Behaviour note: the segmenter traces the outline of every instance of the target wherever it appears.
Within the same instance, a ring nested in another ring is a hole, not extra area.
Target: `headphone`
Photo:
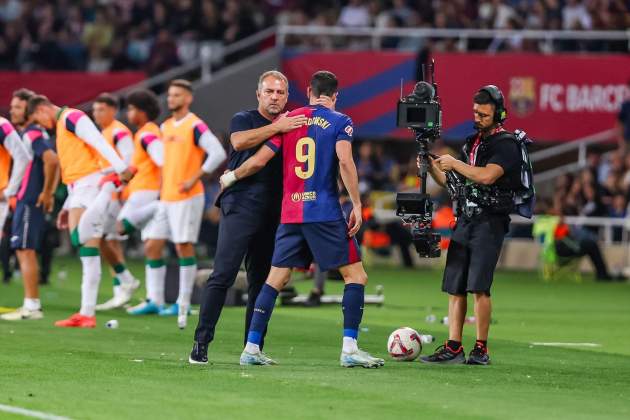
[[[507,117],[507,112],[504,103],[504,97],[501,91],[497,86],[493,85],[487,85],[478,90],[481,92],[487,92],[495,106],[494,122],[502,124]]]

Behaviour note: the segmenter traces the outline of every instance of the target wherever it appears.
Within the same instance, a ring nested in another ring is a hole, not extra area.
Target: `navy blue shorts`
[[[10,243],[12,249],[29,249],[38,250],[41,244],[45,227],[45,216],[44,212],[33,204],[26,204],[18,201],[12,221],[12,229]]]
[[[277,230],[275,246],[272,262],[272,266],[287,268],[308,268],[313,260],[325,271],[361,261],[359,246],[355,237],[349,238],[347,225],[345,221],[341,219],[337,221],[296,224],[281,224]]]

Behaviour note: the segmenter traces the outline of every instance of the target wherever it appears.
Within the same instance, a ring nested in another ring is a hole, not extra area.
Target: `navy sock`
[[[343,298],[342,301],[342,309],[344,317],[344,327],[343,336],[357,339],[359,327],[363,315],[364,299],[364,286],[360,284],[352,283],[345,285]]]
[[[279,292],[267,284],[265,284],[259,294],[256,300],[254,311],[249,330],[247,341],[254,344],[260,345],[263,335],[272,313],[278,293]]]

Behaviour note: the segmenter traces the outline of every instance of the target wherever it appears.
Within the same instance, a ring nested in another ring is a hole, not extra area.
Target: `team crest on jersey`
[[[350,126],[346,126],[344,130],[347,135],[351,137],[353,136],[353,127],[349,125]]]
[[[314,201],[316,200],[316,191],[309,191],[307,192],[296,192],[291,194],[291,198],[293,202],[297,202]]]

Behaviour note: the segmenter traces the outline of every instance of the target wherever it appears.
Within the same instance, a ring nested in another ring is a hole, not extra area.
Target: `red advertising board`
[[[0,72],[0,110],[7,110],[11,98],[12,92],[20,88],[24,87],[45,95],[55,103],[62,105],[77,105],[91,100],[102,92],[111,92],[142,81],[147,76],[142,72],[123,72],[107,73],[61,72]]]
[[[630,97],[630,56],[624,55],[568,54],[550,55],[515,53],[493,55],[462,53],[435,53],[436,75],[444,113],[444,138],[461,139],[472,131],[472,96],[482,85],[493,84],[499,86],[504,93],[509,116],[506,125],[509,129],[522,128],[538,141],[569,141],[607,130],[614,126],[617,112],[623,100]],[[291,106],[303,105],[307,99],[302,93],[312,73],[323,68],[339,74],[341,88],[338,109],[349,114],[354,120],[357,135],[364,137],[411,137],[408,131],[395,128],[395,109],[402,78],[406,95],[413,85],[416,66],[414,54],[403,53],[355,52],[325,53],[298,53],[286,52],[283,62],[283,69],[291,81]]]

